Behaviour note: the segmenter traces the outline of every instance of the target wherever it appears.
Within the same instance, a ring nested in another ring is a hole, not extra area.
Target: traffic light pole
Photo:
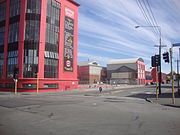
[[[178,68],[177,66],[178,72],[178,93],[180,96],[180,90],[179,85],[180,87],[179,82],[180,77],[179,73],[179,60],[178,62]],[[180,61],[180,47],[179,49],[179,56],[178,61],[179,59]]]
[[[177,78],[178,90],[178,94],[179,92],[179,59],[177,59]]]
[[[174,89],[174,79],[173,72],[172,59],[172,48],[170,48],[170,54],[171,68],[171,73],[172,87],[172,104],[175,104],[175,100]]]
[[[153,27],[151,28],[156,27],[159,29],[159,43],[160,43],[158,47],[159,47],[159,64],[158,69],[159,73],[158,77],[159,83],[159,94],[161,94],[161,85],[162,77],[161,73],[162,75],[161,70],[161,47],[163,47],[161,43],[161,27],[160,26],[156,26],[152,25],[153,26],[135,26],[135,28],[144,27]]]
[[[162,78],[161,69],[161,29],[160,31],[160,39],[159,52],[159,80],[158,78],[159,82],[159,94],[161,94],[161,82]]]

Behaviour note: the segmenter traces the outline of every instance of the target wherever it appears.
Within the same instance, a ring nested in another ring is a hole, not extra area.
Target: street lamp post
[[[161,94],[161,82],[162,78],[161,67],[161,46],[162,48],[161,40],[161,27],[159,26],[135,26],[135,28],[144,27],[157,27],[159,30],[159,46],[158,44],[159,50],[159,63],[158,68],[159,66],[158,70],[159,72],[158,76],[159,84],[159,94]]]

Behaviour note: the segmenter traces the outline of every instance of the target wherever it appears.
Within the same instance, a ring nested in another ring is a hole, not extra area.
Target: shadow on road
[[[156,98],[156,94],[151,94],[141,93],[137,93],[139,94],[135,94],[127,96],[128,97],[133,97],[146,99],[147,98]],[[162,94],[158,95],[159,98],[172,98],[172,93],[160,93]],[[179,98],[180,100],[180,95],[179,97],[178,92],[175,93],[175,98]]]

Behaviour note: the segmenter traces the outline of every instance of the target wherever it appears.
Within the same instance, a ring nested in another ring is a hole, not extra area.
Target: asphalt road
[[[136,97],[132,96],[140,93],[147,93],[155,92],[150,88],[144,88],[119,89],[108,91],[110,90],[105,90],[101,93],[95,90],[91,91],[81,92],[77,91],[71,92],[47,93],[34,94],[23,93],[15,95],[11,93],[6,94],[2,93],[0,95],[0,135],[102,135],[171,135],[180,135],[180,109],[147,102],[143,97]]]

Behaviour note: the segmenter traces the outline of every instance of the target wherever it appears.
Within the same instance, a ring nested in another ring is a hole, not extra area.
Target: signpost
[[[15,83],[15,94],[17,94],[17,87],[18,79],[13,79]]]

